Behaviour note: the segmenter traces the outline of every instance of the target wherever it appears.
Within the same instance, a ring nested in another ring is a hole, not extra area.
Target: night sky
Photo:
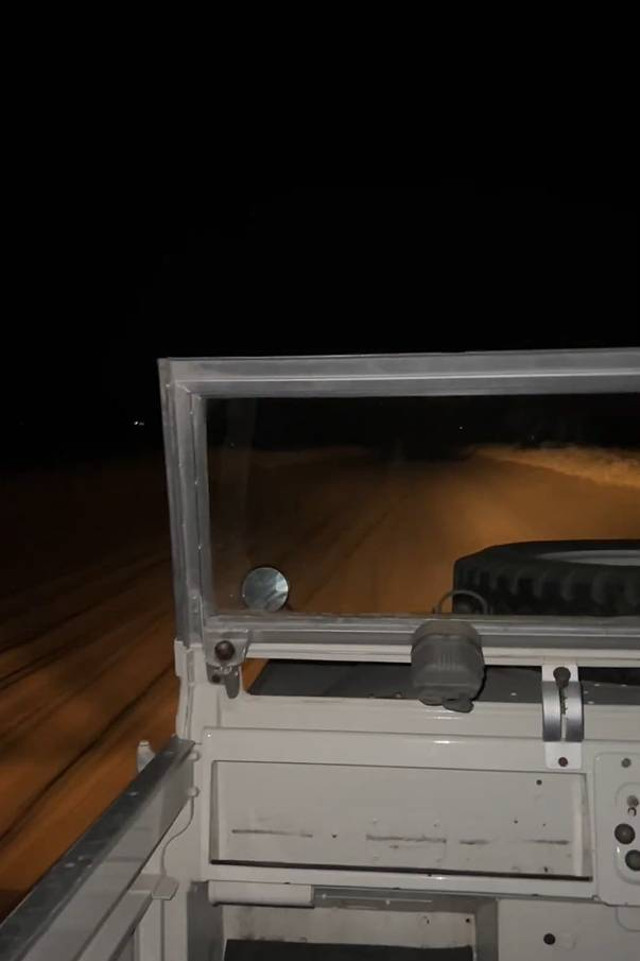
[[[72,176],[21,225],[20,294],[12,323],[12,349],[5,352],[3,382],[4,457],[11,463],[102,455],[160,442],[156,360],[160,356],[424,351],[640,344],[637,304],[637,185],[634,177],[617,167],[606,170],[517,172],[507,176],[484,172],[458,179],[380,171],[269,170],[265,168],[224,174],[214,170],[208,183],[148,174],[86,177],[74,184]]]

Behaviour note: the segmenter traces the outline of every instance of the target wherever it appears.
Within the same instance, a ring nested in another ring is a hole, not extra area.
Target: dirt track
[[[172,731],[176,692],[172,668],[173,618],[163,471],[159,460],[11,479],[2,488],[2,516],[6,564],[0,598],[0,909],[10,907],[124,786],[133,773],[135,743],[144,737],[160,745]],[[349,456],[283,470],[262,464],[242,502],[250,521],[240,541],[231,510],[221,526],[218,589],[228,607],[236,603],[236,584],[249,563],[280,563],[292,582],[292,607],[297,610],[343,612],[428,611],[449,586],[454,558],[495,542],[541,538],[640,537],[640,500],[637,489],[503,459],[476,456],[458,461],[387,466]]]
[[[337,452],[318,461],[290,463],[277,470],[271,457],[256,466],[253,480],[240,502],[223,488],[217,489],[225,498],[224,529],[217,545],[218,568],[214,572],[220,601],[229,609],[240,606],[236,589],[245,571],[255,564],[271,563],[284,570],[292,584],[291,606],[296,611],[340,613],[429,612],[451,585],[451,574],[455,558],[493,544],[518,540],[640,537],[640,498],[637,486],[601,483],[594,472],[584,478],[585,465],[577,461],[571,475],[565,453],[557,452],[563,471],[511,461],[502,449],[452,461],[388,463]],[[553,463],[554,452],[549,450],[547,463]],[[239,519],[248,517],[243,529]]]

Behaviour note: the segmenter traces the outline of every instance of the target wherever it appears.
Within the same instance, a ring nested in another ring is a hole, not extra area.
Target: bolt
[[[571,673],[569,669],[565,667],[557,667],[553,672],[556,683],[559,689],[563,689],[567,687],[571,677]]]
[[[559,766],[564,767],[568,766],[568,759],[564,756],[562,756],[558,758],[558,762]]]
[[[626,845],[631,844],[635,839],[635,831],[631,825],[624,823],[620,823],[615,828],[614,833],[616,840],[620,843]]]
[[[628,807],[632,808],[636,808],[640,806],[640,802],[636,795],[631,795],[627,797],[627,803]]]
[[[551,933],[546,933],[543,938],[544,943],[547,945],[554,945],[556,941],[555,935]]]
[[[235,647],[231,641],[227,640],[221,640],[215,646],[214,651],[216,656],[219,661],[226,662],[231,660],[235,654]]]
[[[621,763],[622,767],[627,768],[631,766],[631,759],[626,757],[621,761]]]
[[[625,857],[625,862],[628,868],[633,871],[636,872],[640,871],[640,850],[635,849],[628,852]]]

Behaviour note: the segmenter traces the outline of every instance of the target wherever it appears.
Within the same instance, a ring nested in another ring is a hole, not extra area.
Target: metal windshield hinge
[[[210,680],[215,683],[223,683],[228,697],[233,698],[238,696],[241,685],[241,670],[246,657],[248,646],[248,637],[246,633],[229,633],[217,639],[205,638],[205,651],[207,663],[207,668]]]
[[[582,693],[577,664],[542,664],[542,716],[546,766],[558,770],[566,769],[571,770],[579,769],[582,764],[582,743],[584,735],[584,719]]]

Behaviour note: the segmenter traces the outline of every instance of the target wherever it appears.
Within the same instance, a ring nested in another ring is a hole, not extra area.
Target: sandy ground
[[[569,446],[562,448],[515,449],[509,446],[494,445],[477,450],[477,455],[508,462],[546,468],[552,471],[595,481],[600,484],[628,487],[636,490],[640,489],[640,453],[636,451],[628,451],[616,449],[598,449]]]
[[[243,490],[233,469],[215,485],[213,503],[220,502],[214,545],[216,597],[226,611],[242,608],[237,589],[245,572],[256,564],[273,564],[285,572],[291,584],[291,609],[313,613],[417,613],[430,611],[450,586],[453,564],[458,557],[497,543],[525,540],[640,537],[640,459],[616,457],[612,452],[555,450],[525,452],[506,448],[488,448],[457,460],[426,462],[383,461],[338,451],[328,452],[324,460],[306,463],[302,455],[279,471],[270,454],[254,465],[252,481]]]
[[[5,550],[0,602],[0,909],[9,909],[122,789],[134,772],[134,746],[142,737],[161,745],[172,732],[177,690],[172,668],[173,614],[163,467],[160,458],[9,479],[2,484],[1,518]],[[291,605],[294,610],[338,613],[429,611],[449,586],[455,558],[493,543],[542,538],[640,537],[640,496],[627,468],[604,471],[600,452],[534,451],[526,463],[521,453],[493,449],[457,461],[388,463],[347,452],[309,459],[289,455],[286,467],[267,455],[257,461],[249,484],[234,464],[212,480],[224,504],[216,513],[216,594],[223,608],[235,609],[241,577],[252,564],[273,563],[285,570],[292,584]]]

